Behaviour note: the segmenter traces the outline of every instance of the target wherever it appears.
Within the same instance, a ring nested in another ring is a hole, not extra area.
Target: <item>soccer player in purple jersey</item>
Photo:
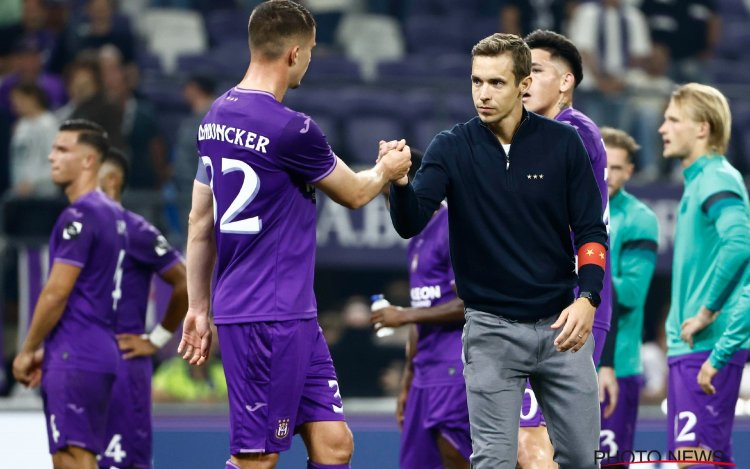
[[[401,432],[400,468],[406,469],[418,467],[428,469],[453,468],[468,468],[471,445],[468,412],[461,354],[461,335],[464,323],[464,304],[455,291],[455,279],[450,258],[448,235],[448,205],[442,205],[421,233],[410,240],[407,253],[411,292],[411,308],[391,306],[374,311],[370,321],[378,327],[396,327],[411,324],[401,391],[398,401],[397,419]],[[412,149],[412,169],[415,173],[420,164],[418,153]],[[384,191],[387,205],[389,192],[387,187]]]
[[[38,299],[27,337],[13,364],[13,373],[18,381],[30,387],[41,385],[50,451],[55,469],[70,468],[97,469],[96,455],[104,449],[104,437],[109,401],[119,360],[114,332],[115,314],[121,296],[122,264],[127,244],[122,210],[97,188],[97,173],[109,145],[106,133],[98,124],[78,119],[64,122],[61,126],[49,156],[52,180],[63,189],[71,205],[60,215],[50,237],[49,256],[52,265],[48,279]]]
[[[604,207],[603,219],[609,231],[609,212],[608,189],[606,177],[607,159],[599,128],[584,114],[573,108],[573,92],[583,78],[581,56],[574,44],[564,36],[551,31],[535,30],[524,39],[531,49],[532,59],[532,84],[522,99],[527,110],[555,120],[568,123],[576,128],[588,154]],[[555,467],[552,461],[553,453],[541,411],[531,388],[527,386],[520,423],[519,440],[519,463],[524,468],[550,468]],[[599,365],[612,315],[611,292],[611,275],[609,265],[609,252],[607,252],[607,265],[601,297],[594,320],[593,333],[595,342],[594,362]],[[609,407],[602,413],[608,415],[615,409],[617,395],[617,383],[612,364],[612,359],[609,355],[599,369],[600,398],[610,395]]]
[[[162,234],[142,217],[128,210],[123,210],[128,236],[128,246],[122,266],[122,297],[118,306],[116,332],[120,350],[123,354],[113,388],[106,434],[106,446],[99,460],[99,468],[150,468],[152,457],[151,389],[151,377],[153,373],[151,356],[167,343],[183,318],[187,309],[187,294],[185,266],[180,254],[170,245]],[[125,155],[118,150],[110,149],[99,172],[99,183],[101,188],[111,199],[120,204],[123,190],[127,182],[129,165]],[[151,282],[154,273],[173,288],[164,318],[149,334],[145,334],[146,312]]]
[[[351,433],[345,422],[340,391],[330,354],[316,320],[316,304],[313,289],[315,246],[315,188],[321,189],[335,201],[354,209],[372,200],[388,182],[405,177],[410,165],[410,153],[403,140],[379,160],[372,169],[354,173],[334,154],[317,124],[309,116],[290,110],[280,103],[289,88],[298,88],[309,64],[315,41],[315,22],[310,12],[296,2],[281,0],[265,2],[254,9],[249,21],[251,61],[243,81],[216,99],[199,128],[197,145],[201,158],[194,186],[187,247],[188,309],[179,351],[193,364],[204,364],[211,340],[209,310],[217,326],[230,401],[230,453],[226,468],[274,468],[281,452],[290,448],[293,433],[299,433],[308,448],[308,468],[348,468],[353,446]],[[209,308],[210,289],[214,297]]]

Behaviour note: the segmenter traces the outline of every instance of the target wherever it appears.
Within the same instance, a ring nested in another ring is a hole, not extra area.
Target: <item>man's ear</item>
[[[522,79],[519,85],[519,90],[521,95],[529,90],[530,87],[532,82],[532,78],[531,75],[528,76]]]
[[[563,93],[567,92],[575,88],[575,78],[571,72],[566,72],[561,76],[560,87],[560,92]]]
[[[290,67],[294,66],[297,62],[299,54],[300,49],[300,45],[295,45],[288,50],[288,64]]]

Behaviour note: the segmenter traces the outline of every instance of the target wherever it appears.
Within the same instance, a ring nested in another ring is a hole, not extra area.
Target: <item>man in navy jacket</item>
[[[601,216],[601,199],[585,148],[574,128],[525,111],[521,98],[530,86],[531,55],[528,47],[519,36],[498,33],[481,40],[472,50],[472,97],[479,116],[437,135],[428,148],[421,167],[411,184],[405,177],[391,189],[391,216],[397,232],[406,239],[420,232],[443,199],[448,199],[450,248],[458,293],[467,305],[463,349],[473,449],[472,468],[513,469],[516,465],[519,416],[526,378],[530,381],[545,415],[560,469],[585,469],[597,467],[594,459],[599,440],[599,404],[597,378],[592,356],[594,345],[590,333],[603,282],[607,236]],[[574,250],[569,238],[572,230],[580,264],[576,275]],[[578,298],[572,297],[576,285],[579,290]]]

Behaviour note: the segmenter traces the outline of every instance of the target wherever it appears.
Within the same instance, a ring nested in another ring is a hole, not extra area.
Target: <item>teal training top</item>
[[[750,346],[750,301],[742,290],[748,285],[750,270],[750,208],[747,191],[739,172],[721,155],[705,155],[685,169],[685,189],[680,203],[675,236],[671,305],[666,324],[669,357],[704,351],[712,351],[709,360],[714,367],[722,368],[736,351]],[[687,319],[696,315],[702,306],[720,313],[713,323],[695,335],[693,349],[680,339],[681,324]]]
[[[655,269],[657,254],[659,230],[657,217],[650,208],[623,189],[610,198],[610,238],[613,285],[616,293],[617,306],[619,311],[616,351],[614,362],[616,375],[620,378],[642,374],[642,369],[640,355],[644,317],[644,307],[651,280]]]

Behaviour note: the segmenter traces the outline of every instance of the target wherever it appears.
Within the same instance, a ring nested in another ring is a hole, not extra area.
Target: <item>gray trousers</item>
[[[600,423],[600,412],[597,375],[592,356],[594,345],[592,335],[578,352],[558,352],[554,346],[554,338],[561,332],[550,328],[558,316],[527,323],[518,322],[491,314],[467,308],[463,337],[464,376],[466,382],[472,445],[471,467],[475,469],[512,469],[516,468],[519,420],[526,379],[529,379],[545,418],[549,435],[554,449],[554,459],[559,465],[559,469],[586,469],[598,467],[594,458],[599,445]]]

